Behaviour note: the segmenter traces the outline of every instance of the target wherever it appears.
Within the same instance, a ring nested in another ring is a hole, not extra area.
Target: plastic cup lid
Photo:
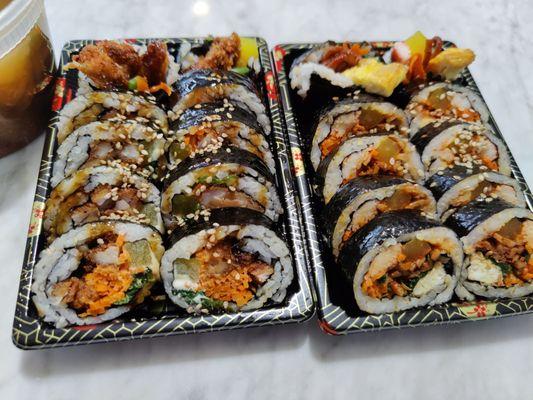
[[[0,57],[2,57],[16,46],[27,34],[33,27],[44,10],[44,5],[43,0],[12,0],[5,8],[0,11]]]

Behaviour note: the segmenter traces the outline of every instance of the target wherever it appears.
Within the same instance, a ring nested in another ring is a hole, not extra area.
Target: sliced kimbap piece
[[[365,176],[386,175],[399,177],[422,184],[425,178],[423,165],[415,148],[406,138],[391,134],[350,138],[342,143],[339,147],[330,153],[320,164],[318,170],[321,180],[323,197],[326,204],[330,201],[334,194],[343,186],[353,179]]]
[[[464,299],[473,300],[475,295],[487,298],[515,298],[528,295],[533,293],[533,223],[533,214],[529,209],[519,208],[500,199],[488,200],[481,202],[475,202],[461,207],[447,218],[446,224],[457,232],[463,243],[465,258],[457,291],[458,296]]]
[[[175,230],[170,237],[171,245],[162,257],[161,274],[166,292],[174,303],[192,313],[211,313],[225,311],[250,310],[259,308],[270,302],[279,303],[285,298],[287,289],[293,278],[293,271],[290,254],[284,239],[278,235],[271,220],[267,218],[261,213],[248,209],[231,208],[212,210],[208,220],[190,221],[185,227]]]
[[[392,104],[373,96],[353,96],[339,101],[326,108],[321,114],[313,134],[311,153],[311,161],[315,171],[318,167],[319,163],[345,140],[351,137],[369,135],[380,133],[394,133],[404,136],[408,136],[409,128],[409,121],[404,111]]]
[[[419,129],[432,122],[447,120],[451,119],[456,120],[473,123],[484,123],[488,122],[490,114],[482,98],[476,93],[470,89],[459,85],[442,82],[440,83],[435,83],[423,88],[413,96],[406,109],[412,118],[411,123],[411,134],[415,134]]]
[[[199,154],[182,162],[168,174],[164,181],[162,196],[161,209],[168,230],[184,224],[186,219],[208,218],[210,210],[221,208],[230,208],[234,207],[251,209],[264,214],[275,222],[283,212],[278,194],[275,185],[275,179],[265,164],[253,154],[237,148],[227,147],[212,153]]]
[[[40,316],[46,321],[60,328],[70,325],[95,324],[114,319],[127,312],[140,303],[150,294],[151,286],[159,279],[159,264],[164,251],[160,234],[152,227],[129,222],[109,221],[85,224],[70,231],[55,239],[40,255],[40,259],[33,271],[32,299]]]
[[[457,282],[463,260],[463,254],[460,241],[451,229],[439,225],[436,221],[422,216],[418,211],[410,210],[386,212],[376,217],[353,235],[341,250],[338,261],[340,266],[353,289],[356,302],[361,310],[373,314],[389,313],[422,306],[440,304],[450,300]]]
[[[434,173],[457,165],[472,169],[476,166],[485,171],[495,171],[505,175],[511,175],[511,170],[509,156],[505,145],[501,139],[497,138],[491,130],[480,124],[472,124],[455,121],[447,121],[429,124],[417,132],[411,139],[421,156],[423,164],[430,175]]]
[[[526,207],[526,201],[519,184],[516,180],[496,172],[488,171],[483,171],[476,167],[472,169],[457,165],[451,168],[439,171],[426,180],[426,185],[432,192],[437,200],[437,214],[443,221],[458,208],[468,204],[473,201],[499,198],[518,207]]]
[[[270,134],[270,121],[260,95],[257,89],[251,79],[235,72],[229,71],[202,69],[198,69],[186,73],[174,84],[174,92],[170,100],[170,104],[172,108],[170,115],[172,119],[178,118],[182,112],[188,108],[197,107],[202,103],[221,101],[225,98],[229,100],[239,102],[245,105],[249,111],[253,113],[266,134]]]
[[[78,226],[99,220],[114,219],[119,219],[151,225],[160,232],[164,232],[160,208],[160,192],[155,186],[144,178],[124,168],[103,166],[97,166],[78,171],[61,181],[52,191],[46,203],[44,218],[44,226],[49,241]]]
[[[103,121],[108,119],[129,120],[144,123],[151,123],[158,130],[165,132],[168,130],[168,123],[166,113],[156,105],[154,100],[150,100],[147,98],[130,93],[126,93],[96,91],[81,95],[76,97],[71,101],[65,105],[59,114],[59,119],[57,125],[57,138],[60,145],[73,131],[82,126],[97,121]]]
[[[436,204],[431,192],[421,185],[407,181],[401,178],[377,175],[358,178],[352,180],[342,187],[333,197],[326,207],[323,216],[326,239],[330,244],[333,253],[336,258],[342,246],[361,228],[377,216],[388,211],[408,209],[413,210],[418,210],[431,218],[435,217]]]
[[[310,90],[312,85],[312,77],[317,76],[331,87],[348,88],[354,86],[354,82],[347,76],[342,73],[346,70],[357,65],[362,58],[370,52],[370,48],[364,45],[344,43],[336,43],[332,41],[328,41],[323,44],[317,46],[307,51],[294,60],[289,73],[291,88],[297,91],[298,95],[305,98]]]
[[[57,156],[53,166],[53,173],[51,181],[53,187],[66,177],[81,169],[104,164],[115,166],[121,165],[141,175],[155,179],[161,176],[164,168],[166,168],[165,151],[165,141],[162,134],[149,126],[133,121],[121,122],[114,120],[99,122],[93,122],[78,128],[63,141],[57,150]]]
[[[191,156],[198,152],[216,150],[222,146],[230,144],[234,146],[253,153],[260,158],[267,164],[271,172],[275,172],[274,159],[267,140],[264,130],[257,121],[255,114],[251,113],[245,106],[236,102],[230,102],[226,100],[207,104],[202,102],[198,108],[194,107],[186,110],[171,125],[171,130],[175,133],[169,138],[168,155],[170,164],[177,164],[187,157]]]

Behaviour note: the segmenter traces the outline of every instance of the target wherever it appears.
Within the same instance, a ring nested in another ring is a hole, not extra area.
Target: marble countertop
[[[456,398],[510,399],[527,398],[533,394],[533,318],[525,316],[483,322],[334,337],[321,333],[315,319],[299,325],[274,327],[29,352],[18,350],[11,343],[11,327],[29,217],[43,142],[42,136],[24,149],[0,161],[0,264],[4,274],[0,282],[0,399],[148,399],[163,398],[186,399],[268,399],[273,398],[296,399],[329,398],[451,399]],[[531,71],[533,64],[533,3],[526,1],[386,1],[291,1],[279,0],[237,1],[45,0],[54,46],[58,54],[65,40],[78,38],[167,37],[238,33],[265,37],[269,43],[340,40],[389,39],[405,38],[419,28],[429,35],[438,34],[476,51],[478,57],[471,70],[527,180],[533,185],[533,75]]]

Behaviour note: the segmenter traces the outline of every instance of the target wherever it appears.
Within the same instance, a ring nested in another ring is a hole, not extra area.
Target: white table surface
[[[319,330],[315,319],[300,325],[265,328],[30,352],[17,350],[11,342],[11,327],[29,217],[43,141],[42,136],[26,148],[0,161],[0,264],[3,274],[0,284],[0,399],[203,399],[312,399],[370,398],[391,399],[533,399],[533,318],[525,316],[483,322],[336,337],[328,337]],[[390,39],[405,38],[419,28],[429,35],[438,34],[476,51],[477,55],[472,71],[526,178],[533,184],[533,73],[533,1],[392,1],[388,0],[318,2],[279,0],[239,1],[206,1],[210,9],[207,15],[194,15],[193,10],[206,11],[191,1],[45,0],[53,41],[57,54],[65,40],[77,38],[162,37],[238,33],[263,36],[270,43],[334,40]]]

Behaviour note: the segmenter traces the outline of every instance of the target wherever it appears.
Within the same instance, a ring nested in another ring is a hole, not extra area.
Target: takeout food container
[[[294,279],[288,290],[286,298],[281,304],[267,306],[257,310],[199,316],[191,315],[179,309],[165,297],[161,288],[153,298],[141,307],[115,320],[96,325],[74,326],[59,329],[39,319],[31,297],[31,288],[33,277],[33,269],[44,245],[43,216],[46,200],[50,192],[50,181],[55,150],[58,118],[56,113],[76,95],[78,81],[71,71],[58,77],[53,104],[54,115],[48,127],[40,168],[23,264],[13,327],[13,343],[21,349],[34,349],[182,334],[281,324],[304,321],[313,315],[314,305],[307,267],[305,243],[301,228],[300,202],[296,197],[294,169],[290,167],[291,159],[284,130],[275,79],[271,67],[271,60],[266,42],[260,38],[255,38],[258,46],[263,82],[257,82],[272,122],[271,146],[276,156],[276,172],[280,194],[285,212],[281,226],[292,255]],[[90,40],[68,41],[62,50],[60,67],[64,67],[83,46],[95,42]],[[162,39],[167,45],[170,53],[175,55],[181,43],[202,44],[204,38],[182,38],[178,39]],[[133,39],[128,42],[141,45],[148,43],[149,39]]]
[[[303,103],[290,85],[289,72],[293,61],[304,52],[321,44],[315,43],[276,45],[272,51],[289,143],[290,152],[296,179],[295,184],[299,193],[311,273],[315,286],[317,302],[316,307],[320,326],[324,332],[335,335],[366,331],[487,319],[533,312],[533,296],[516,299],[509,299],[493,301],[479,300],[472,302],[461,302],[454,296],[451,301],[443,305],[424,307],[386,314],[372,315],[359,310],[355,302],[352,290],[340,276],[340,272],[322,239],[321,228],[318,222],[324,207],[314,193],[311,186],[313,169],[309,162],[305,139],[307,131],[312,124],[315,116],[307,114]],[[529,210],[533,205],[533,196],[516,163],[510,154],[512,175],[518,182],[524,194]],[[467,87],[480,95],[478,87],[467,69],[462,77]],[[390,48],[394,42],[373,42],[369,43],[377,53],[382,53]],[[490,116],[489,123],[499,137],[503,138],[492,116]]]

